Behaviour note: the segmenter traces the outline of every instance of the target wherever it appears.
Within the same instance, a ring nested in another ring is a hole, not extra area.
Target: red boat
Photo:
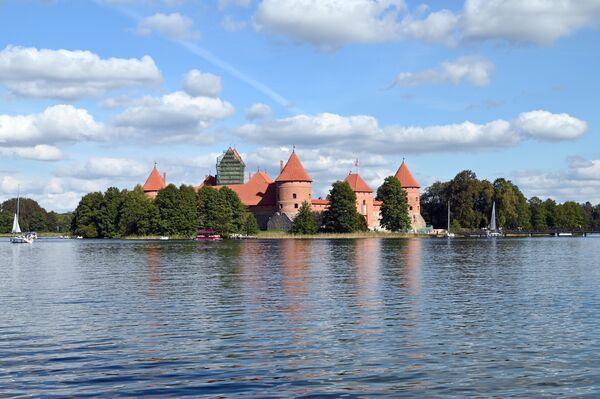
[[[222,238],[220,234],[213,230],[198,230],[197,233],[195,240],[199,241],[212,240],[221,240]]]

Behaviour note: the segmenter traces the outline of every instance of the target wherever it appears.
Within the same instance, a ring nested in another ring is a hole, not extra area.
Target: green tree
[[[159,229],[161,234],[168,235],[178,235],[191,236],[195,231],[197,227],[196,195],[194,189],[189,186],[182,186],[179,188],[170,183],[167,187],[159,191],[154,201],[159,211],[160,217]]]
[[[388,230],[393,231],[401,231],[408,230],[412,226],[408,212],[407,196],[398,179],[393,176],[385,178],[383,185],[377,189],[377,199],[384,202],[381,208],[381,225]]]
[[[222,198],[226,201],[228,205],[231,210],[232,219],[231,224],[231,233],[242,233],[244,229],[248,211],[247,207],[243,204],[236,193],[228,187],[224,186],[219,190]]]
[[[0,233],[5,234],[10,233],[12,229],[13,217],[14,216],[10,213],[5,211],[1,211],[0,214]]]
[[[571,228],[575,229],[582,228],[585,222],[585,217],[584,212],[580,205],[573,201],[569,201],[557,206],[561,209],[557,216],[557,227],[562,228]]]
[[[356,208],[356,196],[348,182],[338,181],[333,184],[328,197],[330,204],[323,217],[324,229],[326,231],[340,233],[352,232],[357,230],[359,226],[359,214]]]
[[[449,200],[449,188],[450,182],[433,182],[433,184],[427,188],[426,188],[420,199],[422,217],[435,227],[440,228],[447,226],[447,204]]]
[[[100,227],[102,231],[102,235],[105,237],[112,238],[119,236],[119,212],[123,202],[124,195],[117,187],[110,187],[105,191],[103,205],[102,209],[100,213],[101,217],[101,223]]]
[[[315,234],[317,231],[317,226],[314,219],[310,206],[307,201],[304,201],[300,207],[298,212],[295,217],[293,221],[291,229],[291,233],[296,234]]]
[[[496,203],[498,215],[497,216],[499,226],[510,228],[524,227],[526,228],[531,226],[531,219],[529,207],[526,199],[517,186],[502,178],[494,180],[494,196]]]
[[[94,192],[86,195],[81,199],[74,213],[72,224],[72,230],[75,235],[79,235],[88,238],[102,238],[103,236],[102,228],[103,218],[104,198],[102,192]]]
[[[233,213],[230,205],[226,198],[227,194],[221,194],[221,191],[208,186],[204,186],[199,191],[197,196],[198,202],[199,225],[204,229],[214,230],[220,234],[227,235],[233,231]]]
[[[531,214],[531,223],[533,228],[539,230],[544,230],[548,228],[547,222],[548,216],[545,204],[539,197],[533,197],[528,200]]]
[[[154,234],[158,232],[159,228],[160,215],[158,209],[151,199],[144,194],[142,187],[138,185],[133,191],[125,192],[121,208],[119,214],[119,234],[122,236],[137,235],[144,236]]]
[[[257,234],[259,230],[259,226],[257,222],[256,218],[252,213],[248,212],[246,215],[244,228],[243,233],[247,235],[253,235]]]

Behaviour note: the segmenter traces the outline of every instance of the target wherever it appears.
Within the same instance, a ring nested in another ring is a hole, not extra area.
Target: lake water
[[[64,240],[37,240],[32,246],[0,243],[0,397],[146,396],[174,397],[206,395],[210,397],[370,397],[567,396],[600,396],[600,238],[564,238],[461,240],[425,239],[289,240],[258,240],[211,242],[143,242]]]

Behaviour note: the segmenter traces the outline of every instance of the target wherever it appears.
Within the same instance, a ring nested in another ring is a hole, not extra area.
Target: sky
[[[294,147],[313,181],[313,197],[325,196],[332,182],[344,179],[358,159],[360,174],[375,189],[405,161],[424,189],[437,180],[446,181],[466,168],[491,181],[502,176],[515,182],[526,196],[550,197],[559,201],[600,202],[600,78],[600,0],[480,0],[415,2],[403,0],[0,0],[0,202],[15,196],[18,189],[50,211],[71,211],[84,194],[113,186],[130,189],[144,183],[155,162],[169,183],[197,185],[215,170],[215,158],[230,146],[236,147],[246,162],[246,172],[265,171],[274,178]]]

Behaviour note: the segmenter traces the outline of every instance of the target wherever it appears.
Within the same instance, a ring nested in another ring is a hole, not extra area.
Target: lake
[[[581,396],[598,397],[600,390],[600,238],[551,237],[527,239],[454,239],[256,240],[211,242],[147,242],[76,240],[37,240],[32,246],[0,243],[0,397],[71,397],[78,396],[111,397],[151,396],[158,397],[206,396],[211,397],[360,397]]]

